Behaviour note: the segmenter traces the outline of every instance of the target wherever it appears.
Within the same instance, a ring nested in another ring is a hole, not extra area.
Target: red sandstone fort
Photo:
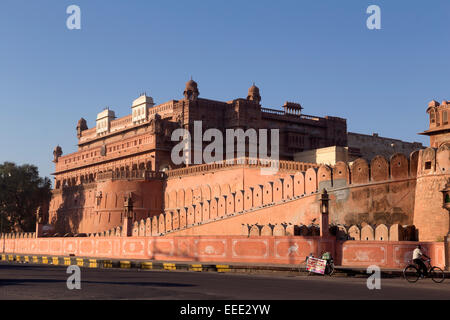
[[[197,83],[191,79],[186,85],[182,98],[157,105],[145,93],[132,102],[130,115],[118,119],[112,110],[106,109],[97,115],[95,127],[89,129],[83,117],[77,124],[78,151],[64,156],[59,146],[54,150],[55,180],[52,200],[47,210],[41,214],[37,237],[57,237],[61,252],[71,251],[68,244],[81,255],[81,242],[90,248],[88,256],[113,256],[118,249],[118,255],[140,258],[188,259],[182,252],[188,252],[199,260],[254,261],[298,262],[311,252],[330,247],[343,265],[363,265],[376,262],[383,266],[400,266],[414,241],[422,241],[438,265],[448,265],[447,235],[449,231],[449,212],[446,208],[450,165],[450,126],[448,120],[450,102],[431,102],[426,110],[429,115],[429,129],[421,134],[430,136],[430,148],[425,148],[419,143],[407,143],[399,140],[347,132],[346,119],[331,116],[321,117],[303,114],[303,108],[299,103],[286,102],[281,109],[262,108],[260,90],[254,84],[248,91],[247,97],[224,102],[200,98]],[[171,151],[175,144],[171,139],[172,132],[179,127],[193,132],[194,121],[202,121],[204,129],[279,129],[279,171],[272,175],[260,175],[260,169],[268,165],[267,161],[248,157],[223,162],[176,166],[171,162]],[[329,203],[326,220],[321,209],[321,196],[324,189],[329,193]],[[111,242],[87,242],[76,237],[102,238]],[[21,244],[9,241],[6,247],[16,252]],[[23,242],[23,251],[32,251],[33,244]],[[57,241],[43,245],[49,253]],[[289,257],[294,250],[299,256]]]

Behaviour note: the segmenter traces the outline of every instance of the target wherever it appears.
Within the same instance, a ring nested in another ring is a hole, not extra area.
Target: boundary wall
[[[4,254],[18,254],[68,256],[120,259],[131,259],[163,261],[237,262],[277,264],[302,264],[310,253],[318,256],[325,251],[329,251],[333,254],[337,265],[357,267],[366,267],[370,265],[377,265],[383,268],[402,268],[409,262],[417,242],[356,241],[336,241],[334,237],[271,237],[265,236],[254,238],[239,236],[215,236],[193,237],[138,237],[116,238],[71,238],[3,239]],[[445,249],[444,242],[421,242],[425,252],[432,258],[433,265],[445,267]]]

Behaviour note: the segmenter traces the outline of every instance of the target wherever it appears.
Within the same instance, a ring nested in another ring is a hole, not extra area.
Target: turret
[[[255,103],[260,104],[261,100],[260,91],[258,87],[253,84],[252,87],[249,88],[248,93],[247,100],[257,102]]]
[[[197,100],[199,95],[199,92],[197,83],[191,79],[191,80],[186,83],[186,87],[184,93],[184,95],[185,99],[193,101],[193,100]]]
[[[88,129],[87,123],[85,119],[83,118],[81,118],[78,122],[76,129],[77,131],[77,135],[78,139],[81,138],[82,134],[82,132]]]

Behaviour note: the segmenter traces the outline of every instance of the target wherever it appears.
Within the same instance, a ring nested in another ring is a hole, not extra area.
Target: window
[[[427,161],[426,163],[425,161],[425,170],[430,170],[431,168],[431,161]]]
[[[443,125],[449,124],[448,123],[448,118],[447,111],[443,111],[443,114],[442,119]]]
[[[435,123],[435,113],[433,109],[430,113],[430,123],[433,123],[431,124]]]

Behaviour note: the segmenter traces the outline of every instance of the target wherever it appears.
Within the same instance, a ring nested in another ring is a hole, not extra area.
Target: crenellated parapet
[[[387,224],[377,224],[373,225],[364,223],[360,225],[344,226],[338,226],[338,234],[337,239],[340,240],[371,241],[417,241],[417,234],[415,226],[413,225]]]
[[[377,156],[372,159],[370,163],[361,158],[356,160],[347,168],[343,162],[336,164],[339,168],[341,172],[340,177],[346,179],[348,184],[356,185],[357,184],[365,184],[373,182],[377,182],[401,180],[415,178],[418,158],[417,156],[419,151],[414,151],[408,159],[403,153],[399,153],[392,155],[389,160],[382,156]],[[336,169],[334,173],[339,173]]]
[[[333,225],[328,228],[331,235],[336,237],[337,240],[345,241],[349,240],[364,241],[417,241],[417,236],[415,227],[411,225],[404,226],[397,224],[390,225],[382,224],[373,225],[367,224],[361,225]],[[316,236],[320,235],[320,229],[318,225],[295,225],[287,222],[273,225],[271,224],[264,225],[256,224],[242,224],[242,235],[250,237],[261,236]]]
[[[450,143],[444,143],[438,148],[428,148],[421,150],[418,154],[418,168],[417,172],[419,177],[430,175],[443,174],[450,174]]]
[[[285,222],[280,223],[260,225],[262,224],[242,224],[242,231],[241,235],[250,237],[261,236],[320,236],[320,229],[319,225],[312,224],[307,226],[302,224],[303,225],[296,225],[291,223]]]
[[[11,233],[1,233],[0,235],[0,239],[31,239],[36,238],[36,233],[34,232],[15,232]]]
[[[381,156],[375,157],[370,164],[364,159],[358,159],[350,165],[340,161],[333,166],[321,165],[310,165],[293,162],[287,171],[281,171],[278,176],[268,176],[264,182],[249,186],[241,190],[235,185],[230,184],[205,183],[200,183],[192,187],[165,190],[165,209],[171,209],[188,206],[201,201],[217,199],[219,201],[221,196],[227,196],[229,203],[230,194],[240,197],[240,191],[244,196],[244,206],[246,202],[245,197],[249,198],[250,192],[258,204],[260,200],[265,203],[270,202],[272,198],[276,201],[284,198],[312,194],[324,188],[332,190],[338,188],[384,182],[415,179],[418,157],[418,151],[412,153],[409,159],[400,153],[394,155],[388,160]],[[172,170],[167,173],[169,179],[182,178],[186,175],[198,176],[198,182],[204,182],[203,174],[223,168],[233,168],[237,163],[229,164],[216,164],[195,166],[182,169]],[[254,168],[249,165],[248,169],[257,169],[259,164],[255,164]]]

